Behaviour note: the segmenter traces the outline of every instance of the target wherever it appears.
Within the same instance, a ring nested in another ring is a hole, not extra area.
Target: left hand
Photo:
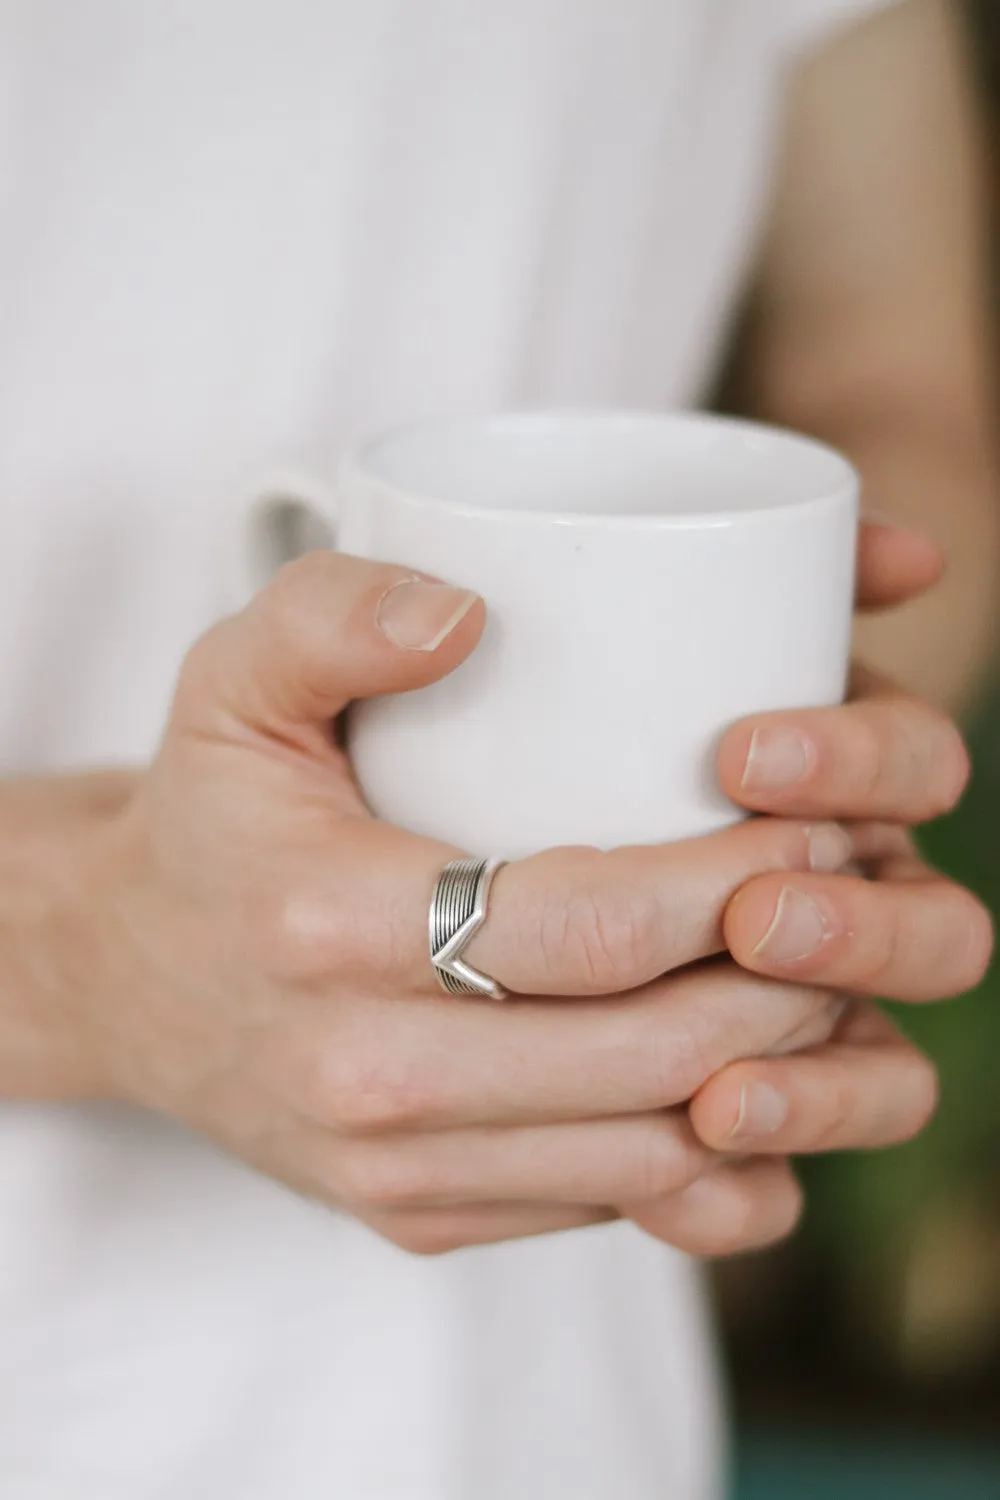
[[[925,865],[907,829],[951,810],[964,792],[970,764],[959,731],[944,714],[858,667],[849,701],[841,707],[762,714],[735,725],[721,744],[717,770],[726,793],[753,813],[851,823],[859,865],[869,878],[771,873],[748,881],[729,902],[723,931],[736,962],[755,973],[846,992],[848,1006],[831,1042],[795,1055],[735,1063],[719,1072],[693,1099],[690,1118],[704,1143],[724,1153],[796,1153],[889,1145],[910,1138],[923,1127],[935,1106],[936,1080],[931,1063],[866,996],[920,1002],[946,998],[971,988],[983,978],[992,948],[991,918],[975,897]],[[873,608],[901,602],[928,588],[942,573],[939,549],[919,536],[881,525],[863,527],[859,559],[859,606]]]

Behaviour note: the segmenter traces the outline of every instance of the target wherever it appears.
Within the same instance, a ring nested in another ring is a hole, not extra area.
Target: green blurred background
[[[802,1232],[785,1248],[718,1268],[717,1280],[739,1429],[737,1494],[748,1500],[1000,1500],[1000,964],[977,992],[948,1006],[893,1009],[912,1036],[934,1057],[940,1071],[942,1100],[938,1117],[922,1139],[900,1150],[808,1162],[803,1173],[810,1205]],[[1000,670],[997,683],[970,726],[975,771],[970,793],[958,813],[927,830],[922,843],[931,861],[972,887],[1000,914]],[[979,0],[966,6],[971,49],[982,94],[982,116],[996,199],[1000,189],[1000,0]]]

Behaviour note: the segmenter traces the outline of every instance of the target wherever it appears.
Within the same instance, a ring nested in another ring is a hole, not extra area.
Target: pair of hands
[[[717,762],[724,789],[761,817],[701,839],[657,847],[552,850],[505,867],[468,957],[514,992],[506,1005],[447,999],[437,988],[427,953],[427,904],[441,866],[462,851],[385,826],[367,812],[331,726],[351,699],[420,687],[449,673],[475,648],[485,617],[481,601],[396,568],[320,552],[288,566],[242,614],[217,625],[187,657],[161,752],[120,809],[89,822],[74,842],[77,961],[63,965],[48,1007],[50,1045],[75,1061],[64,1092],[129,1100],[179,1118],[292,1188],[348,1211],[408,1250],[431,1252],[628,1216],[657,1237],[696,1254],[723,1254],[768,1243],[789,1231],[801,1208],[788,1154],[890,1144],[917,1132],[934,1107],[934,1071],[865,996],[928,1000],[963,990],[980,979],[991,947],[990,921],[975,899],[922,866],[904,829],[954,805],[968,769],[959,735],[943,716],[867,678],[845,708],[765,715],[731,729]],[[869,526],[861,548],[862,602],[883,605],[923,589],[940,571],[936,551],[916,537]]]

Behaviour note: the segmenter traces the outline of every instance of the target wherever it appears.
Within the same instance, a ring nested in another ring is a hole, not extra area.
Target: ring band
[[[507,993],[499,983],[462,960],[462,954],[466,946],[486,920],[490,890],[494,877],[506,862],[497,858],[456,860],[447,864],[438,878],[431,901],[429,915],[429,940],[431,961],[440,984],[449,994],[485,996],[497,1000],[505,1000]]]

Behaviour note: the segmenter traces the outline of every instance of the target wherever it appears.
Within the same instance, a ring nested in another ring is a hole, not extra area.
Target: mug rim
[[[708,412],[671,409],[561,407],[557,408],[509,409],[483,414],[453,414],[413,420],[386,428],[350,446],[338,464],[339,479],[354,475],[398,502],[443,514],[514,524],[564,525],[610,529],[706,529],[718,526],[747,525],[814,512],[859,496],[859,472],[841,452],[823,441],[776,424]],[[775,442],[787,451],[793,449],[819,457],[829,465],[830,481],[802,497],[743,507],[695,510],[611,512],[484,505],[449,498],[415,485],[406,484],[379,471],[377,456],[380,450],[422,433],[471,430],[490,431],[541,429],[582,423],[611,429],[625,427],[678,426],[727,432]]]

